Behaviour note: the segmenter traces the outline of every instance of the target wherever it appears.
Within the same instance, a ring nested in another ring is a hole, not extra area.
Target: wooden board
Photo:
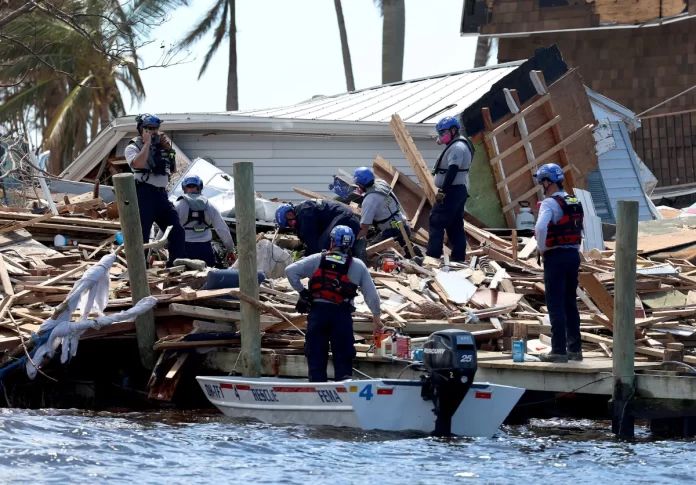
[[[432,205],[419,185],[409,177],[402,174],[386,160],[378,155],[373,162],[373,169],[375,176],[387,181],[391,181],[396,174],[401,174],[398,178],[393,190],[407,218],[411,223],[412,230],[417,231],[421,228],[428,230],[429,226],[428,221],[429,216]]]
[[[419,181],[424,192],[430,203],[434,204],[437,191],[432,175],[411,137],[406,127],[398,114],[394,114],[390,122],[390,126],[405,156]]]
[[[318,199],[330,201],[335,202],[349,209],[357,215],[361,215],[361,209],[357,207],[340,202],[329,197],[323,195],[319,193],[304,189],[300,188],[293,187],[293,191],[299,194],[312,199]]]
[[[580,273],[578,278],[580,284],[586,291],[591,299],[608,319],[613,325],[614,306],[614,302],[613,298],[606,289],[601,282],[597,279],[595,275],[590,273]]]
[[[395,281],[387,279],[377,279],[376,282],[383,285],[410,300],[415,303],[420,303],[428,300],[427,299]]]
[[[688,230],[684,231],[659,235],[640,237],[638,239],[638,251],[646,254],[654,252],[661,251],[689,244],[696,244],[696,230]],[[610,249],[615,249],[615,242],[606,242],[606,246]]]

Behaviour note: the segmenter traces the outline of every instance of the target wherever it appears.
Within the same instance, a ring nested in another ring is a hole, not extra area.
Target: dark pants
[[[451,248],[451,262],[464,262],[466,254],[466,237],[464,229],[464,207],[469,194],[465,185],[453,185],[447,191],[443,203],[434,205],[429,215],[429,238],[426,255],[435,258],[440,258],[443,252],[444,236],[446,230]]]
[[[573,249],[560,248],[546,251],[543,264],[546,301],[552,328],[552,353],[557,354],[564,354],[568,351],[581,352],[580,317],[576,302],[576,292],[578,285],[578,276],[580,264],[579,250]]]
[[[192,259],[196,259],[204,261],[208,267],[215,267],[215,256],[212,245],[212,241],[207,242],[185,242],[185,248],[186,258]]]
[[[315,302],[312,305],[308,315],[305,339],[305,354],[307,359],[309,374],[309,382],[324,382],[328,380],[327,373],[329,342],[333,356],[334,375],[337,381],[352,377],[352,362],[356,354],[354,347],[353,322],[350,308],[328,303]]]
[[[172,229],[168,237],[168,244],[169,258],[167,266],[171,268],[174,260],[185,257],[185,232],[180,222],[178,214],[172,204],[168,199],[166,190],[163,188],[159,188],[146,183],[136,183],[136,187],[144,244],[149,241],[151,231],[153,223],[156,223],[163,232],[167,227],[172,226]]]

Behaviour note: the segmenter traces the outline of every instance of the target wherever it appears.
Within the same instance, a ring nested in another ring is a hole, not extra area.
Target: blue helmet
[[[439,133],[443,131],[455,127],[458,131],[462,129],[461,128],[460,124],[455,117],[447,116],[439,121],[436,126],[436,131]]]
[[[544,179],[547,179],[553,183],[557,183],[564,180],[564,174],[562,169],[556,164],[548,163],[539,168],[536,175],[537,182],[541,184]]]
[[[293,210],[293,206],[289,204],[283,204],[278,207],[275,214],[275,221],[280,228],[285,228],[288,226],[286,217],[286,213]]]
[[[189,176],[183,179],[182,184],[181,182],[182,189],[190,185],[196,185],[198,188],[199,192],[203,190],[203,185],[204,187],[203,181],[201,180],[199,176],[193,175],[195,176]]]
[[[155,115],[147,114],[137,115],[136,120],[138,126],[155,126],[159,127],[163,121]]]
[[[355,235],[350,227],[342,225],[338,225],[333,228],[330,234],[331,240],[335,246],[343,248],[348,248],[352,247],[355,239]]]
[[[358,184],[365,186],[374,181],[375,177],[373,171],[368,167],[360,167],[354,171],[353,177],[355,182]]]

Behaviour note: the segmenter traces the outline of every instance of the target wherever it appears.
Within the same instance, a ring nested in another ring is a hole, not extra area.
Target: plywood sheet
[[[554,102],[555,113],[561,117],[559,128],[564,138],[577,131],[585,125],[596,122],[585,88],[583,80],[578,69],[573,69],[547,88],[553,100],[563,100],[563,102]],[[587,189],[586,176],[598,167],[598,159],[596,155],[594,138],[591,132],[581,136],[578,140],[567,146],[566,151],[569,161],[573,165],[575,188]]]
[[[486,288],[479,288],[473,295],[472,300],[478,303],[489,307],[516,305],[520,302],[524,295],[493,290]]]
[[[655,252],[689,244],[696,244],[696,230],[683,231],[667,234],[642,237],[638,238],[638,251],[645,253]],[[606,245],[609,249],[615,249],[616,242],[607,242]]]

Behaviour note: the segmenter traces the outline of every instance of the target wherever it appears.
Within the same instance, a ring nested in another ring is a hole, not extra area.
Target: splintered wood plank
[[[550,95],[547,94],[535,100],[528,106],[519,113],[488,132],[483,136],[487,140],[493,139],[495,136],[525,117],[551,99]]]
[[[420,183],[424,192],[431,204],[435,204],[435,196],[437,192],[433,178],[423,158],[412,139],[405,125],[398,114],[393,114],[390,125],[397,141]]]
[[[403,254],[403,250],[393,237],[385,240],[371,246],[367,248],[367,256],[370,257],[388,249],[394,249],[401,254]]]
[[[10,232],[16,231],[16,230],[32,226],[40,222],[53,218],[54,214],[51,212],[46,213],[46,214],[24,221],[13,224],[0,229],[0,234],[4,234]]]
[[[15,294],[8,272],[4,259],[0,256],[0,278],[2,282],[3,290],[6,296],[6,297],[11,296]]]
[[[380,278],[375,281],[383,285],[406,298],[415,303],[421,303],[428,300],[427,299],[395,281],[387,279]]]
[[[613,297],[611,295],[600,281],[596,278],[594,274],[588,273],[580,273],[578,277],[580,284],[586,291],[597,306],[613,325],[614,303]]]
[[[304,189],[300,188],[293,187],[293,191],[299,194],[312,199],[317,199],[329,201],[337,203],[349,209],[357,215],[361,215],[361,209],[352,206],[335,200],[329,197],[323,195],[319,193]]]

